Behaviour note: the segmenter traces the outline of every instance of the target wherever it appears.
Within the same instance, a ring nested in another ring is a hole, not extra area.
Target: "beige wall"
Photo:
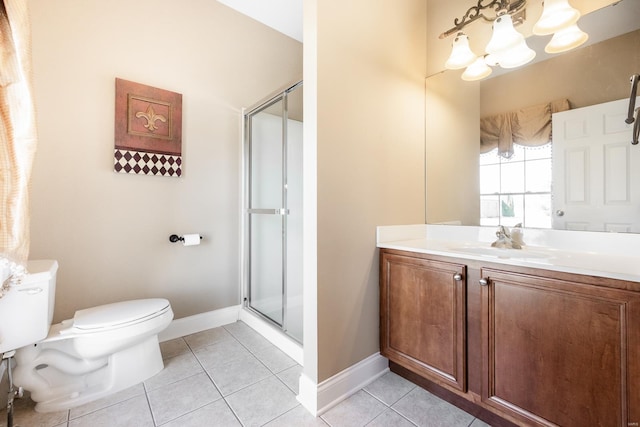
[[[379,351],[378,255],[375,246],[375,227],[379,225],[424,223],[424,82],[426,62],[426,6],[423,0],[348,1],[322,0],[308,3],[316,8],[317,46],[308,48],[310,53],[317,48],[315,71],[308,73],[305,66],[305,80],[317,72],[317,124],[317,261],[318,383]],[[305,125],[310,124],[305,109]]]
[[[428,130],[426,136],[426,222],[431,224],[444,222],[459,221],[465,225],[479,225],[480,211],[479,184],[479,140],[480,82],[463,82],[456,73],[445,72],[429,77],[426,81],[426,126]]]
[[[39,147],[34,166],[32,186],[32,231],[31,258],[54,258],[60,262],[55,320],[71,316],[76,309],[130,298],[168,297],[178,318],[240,303],[240,148],[241,110],[302,75],[302,45],[214,1],[124,0],[30,0],[32,18],[36,100],[38,111]],[[183,178],[170,178],[113,173],[114,115],[114,79],[118,77],[182,93],[183,97]],[[188,247],[168,242],[171,233],[201,233],[205,238],[199,247]]]

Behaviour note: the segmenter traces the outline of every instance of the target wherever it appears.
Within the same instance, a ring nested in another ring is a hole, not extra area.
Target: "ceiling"
[[[303,14],[303,0],[217,0],[221,3],[290,37],[301,42],[303,41],[303,32],[302,28]]]

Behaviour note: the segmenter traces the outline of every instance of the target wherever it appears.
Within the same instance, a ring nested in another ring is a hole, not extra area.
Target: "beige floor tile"
[[[377,417],[372,421],[365,426],[370,427],[391,427],[389,426],[398,427],[415,427],[415,425],[391,409],[387,409],[387,410]]]
[[[391,407],[396,411],[415,424],[421,427],[434,427],[438,426],[455,427],[466,427],[470,425],[474,419],[473,416],[417,386],[410,392]]]
[[[136,396],[145,394],[145,390],[142,384],[137,385],[122,391],[98,400],[71,409],[69,415],[69,419],[74,419],[87,414],[113,405],[124,401]]]
[[[177,356],[182,354],[189,353],[190,349],[186,342],[183,338],[176,338],[176,339],[165,341],[160,343],[160,347],[163,358],[164,359]]]
[[[226,398],[227,402],[245,427],[260,426],[278,417],[292,409],[298,405],[295,395],[281,382],[272,375],[266,379],[249,387],[243,389]]]
[[[88,414],[73,420],[69,421],[69,427],[129,427],[133,426],[140,427],[153,427],[154,424],[146,396],[141,395],[97,411]]]
[[[470,426],[471,427],[491,427],[490,425],[481,420],[476,418]]]
[[[224,400],[221,399],[216,401],[167,423],[162,425],[162,427],[201,427],[208,426],[241,427],[240,423]]]
[[[255,332],[253,329],[241,321],[238,321],[233,323],[229,324],[223,326],[225,330],[226,330],[230,333],[235,337],[245,334]]]
[[[250,352],[254,353],[274,347],[274,345],[266,339],[257,333],[252,334],[248,334],[240,336],[237,338],[239,342],[243,344]]]
[[[303,370],[302,366],[296,364],[290,368],[278,373],[277,377],[282,381],[297,395],[299,391],[299,380]]]
[[[265,427],[289,427],[293,426],[300,427],[325,427],[328,425],[319,417],[315,417],[308,412],[305,408],[299,405],[293,409],[280,416],[274,420],[266,424]]]
[[[296,365],[296,362],[275,346],[274,346],[255,352],[254,354],[268,369],[274,373],[278,373]]]
[[[155,390],[148,393],[148,397],[154,419],[157,425],[161,425],[202,407],[221,398],[221,396],[219,392],[205,373],[201,373]]]
[[[249,350],[253,353],[255,353],[275,346],[261,335],[251,328],[242,322],[237,322],[223,327],[228,331],[241,343]]]
[[[191,376],[204,372],[204,370],[192,352],[187,353],[164,360],[164,369],[154,376],[144,382],[147,392],[184,379]]]
[[[206,369],[227,364],[243,357],[248,357],[252,355],[245,347],[236,340],[232,339],[208,346],[194,351],[196,356],[204,368]]]
[[[330,409],[322,415],[322,419],[333,427],[362,427],[384,412],[388,407],[372,396],[362,390],[359,391]]]
[[[207,369],[207,371],[222,394],[227,396],[243,388],[260,381],[273,375],[264,365],[253,356],[249,355],[223,365],[217,365]]]
[[[222,327],[218,327],[203,331],[193,334],[185,336],[184,339],[190,348],[194,350],[201,348],[223,341],[230,339],[233,339],[232,335],[228,332]]]
[[[363,389],[387,405],[391,406],[416,387],[416,385],[392,372],[388,372]]]

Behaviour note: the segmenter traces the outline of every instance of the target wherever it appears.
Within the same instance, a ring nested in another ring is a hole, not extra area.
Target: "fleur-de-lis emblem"
[[[145,118],[148,122],[143,126],[151,132],[155,132],[154,131],[159,128],[156,125],[156,121],[166,122],[167,121],[166,117],[162,115],[156,114],[151,104],[150,104],[146,112],[139,111],[135,115],[136,118]]]

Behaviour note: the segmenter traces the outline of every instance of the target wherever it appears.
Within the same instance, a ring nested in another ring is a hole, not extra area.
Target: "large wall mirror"
[[[526,227],[640,233],[640,145],[631,145],[631,126],[626,124],[631,75],[640,73],[640,0],[571,1],[583,14],[579,21],[580,28],[589,34],[589,41],[576,49],[554,55],[544,54],[544,46],[552,36],[529,36],[526,42],[537,52],[536,59],[523,67],[507,70],[496,67],[492,75],[483,80],[470,82],[461,80],[462,69],[442,71],[452,40],[438,40],[438,34],[452,26],[454,18],[460,17],[477,0],[428,0],[428,64],[429,76],[426,80],[426,200],[426,223],[496,226],[500,224],[511,226],[523,221]],[[508,158],[480,147],[480,120],[485,118],[558,101],[567,99],[570,110],[555,115],[550,144],[523,148],[516,144],[513,155]],[[527,0],[527,20],[535,21],[541,12],[542,0]],[[562,144],[587,134],[591,134],[590,148],[586,149]],[[475,22],[468,27],[490,33],[491,24]],[[592,136],[592,127],[614,136]],[[519,30],[526,35],[533,22],[525,22]],[[473,35],[465,28],[472,42],[489,36]],[[602,105],[610,110],[602,114],[593,112]]]

